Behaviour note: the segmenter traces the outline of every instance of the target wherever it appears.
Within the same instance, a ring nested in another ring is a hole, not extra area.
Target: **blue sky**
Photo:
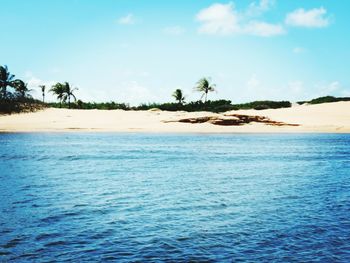
[[[116,101],[137,104],[143,102],[162,102],[172,100],[171,95],[176,88],[182,88],[188,100],[197,100],[201,96],[192,90],[198,78],[208,75],[217,86],[217,93],[209,94],[211,99],[228,99],[237,102],[265,99],[298,101],[325,95],[350,96],[350,37],[349,33],[350,19],[347,13],[350,8],[350,1],[310,0],[272,0],[200,1],[80,0],[0,0],[2,19],[2,31],[0,45],[0,64],[7,65],[12,73],[28,82],[33,91],[33,95],[39,97],[37,86],[43,84],[50,85],[58,81],[67,81],[79,88],[78,97],[86,101]]]

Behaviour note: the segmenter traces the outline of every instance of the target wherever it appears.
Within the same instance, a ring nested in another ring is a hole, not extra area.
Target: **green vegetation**
[[[68,82],[58,83],[52,86],[49,91],[55,95],[58,101],[57,103],[45,103],[45,97],[46,85],[39,86],[42,94],[42,101],[36,100],[32,98],[26,83],[19,79],[15,79],[15,76],[9,72],[7,66],[0,66],[0,113],[7,113],[27,111],[31,111],[45,107],[67,108],[78,109],[90,109],[113,110],[117,109],[126,110],[149,110],[155,108],[166,111],[187,111],[189,112],[200,111],[223,112],[231,110],[252,109],[259,110],[285,108],[291,107],[290,101],[257,101],[241,104],[234,104],[229,100],[207,100],[208,93],[216,91],[216,85],[211,83],[208,78],[203,78],[198,81],[194,89],[202,94],[201,99],[197,101],[185,102],[185,97],[181,89],[176,89],[172,95],[177,102],[165,103],[154,103],[142,104],[138,106],[131,106],[125,103],[109,102],[98,103],[94,102],[85,102],[76,99],[74,92],[79,89],[71,87]],[[314,104],[343,101],[350,101],[350,97],[337,98],[331,96],[327,96],[307,101],[297,102],[300,104],[307,103]],[[74,102],[71,101],[73,97]]]
[[[63,82],[65,83],[57,83],[51,87],[50,92],[51,92],[57,96],[57,98],[60,102],[60,107],[62,107],[62,102],[67,102],[68,100],[68,108],[71,108],[71,97],[73,97],[76,102],[76,98],[73,92],[79,89],[75,88],[72,88],[68,82]]]
[[[83,102],[80,100],[75,101],[77,102],[71,104],[71,108],[76,109],[89,109],[112,110],[120,109],[123,110],[148,110],[156,108],[161,110],[168,111],[186,111],[191,112],[200,111],[223,112],[231,110],[248,109],[258,109],[256,110],[272,108],[271,109],[290,107],[291,103],[287,101],[276,102],[272,101],[259,101],[243,104],[233,104],[228,100],[218,100],[212,101],[208,100],[207,102],[199,101],[192,102],[186,103],[156,103],[142,104],[138,106],[131,106],[125,103],[107,102],[108,103]],[[51,107],[59,107],[68,108],[68,104],[52,103],[46,104]]]
[[[238,109],[253,109],[258,110],[271,109],[286,108],[291,107],[291,102],[287,101],[255,101],[249,103],[239,104],[233,105]]]
[[[8,87],[13,87],[15,82],[14,79],[15,75],[11,74],[8,70],[7,66],[6,65],[4,66],[0,66],[0,87],[1,91],[0,96],[1,99],[5,99],[8,97],[7,90]]]
[[[231,105],[231,101],[225,100],[218,100],[214,101],[205,101],[207,102],[198,101],[181,104],[177,103],[165,103],[161,104],[155,103],[147,104],[143,104],[137,107],[132,108],[138,110],[148,110],[153,108],[157,108],[161,110],[172,111],[186,111],[190,112],[199,111],[204,111],[221,112],[234,109],[232,103]]]
[[[201,78],[197,83],[195,90],[201,93],[202,93],[202,95],[201,100],[204,96],[205,98],[205,102],[207,102],[207,96],[209,92],[211,92],[215,91],[216,84],[211,84],[209,79],[205,78]]]
[[[215,84],[213,84],[206,78],[201,78],[196,84],[195,91],[202,93],[201,100],[185,103],[185,97],[181,89],[176,89],[172,95],[175,99],[177,103],[154,103],[142,104],[138,106],[130,106],[129,104],[113,102],[96,103],[94,102],[84,102],[80,100],[76,100],[75,96],[71,92],[76,89],[71,89],[67,82],[63,84],[59,83],[55,84],[50,91],[57,96],[59,103],[48,103],[47,105],[51,107],[60,107],[78,109],[90,109],[113,110],[117,109],[126,110],[149,110],[155,108],[166,111],[187,111],[189,112],[200,111],[223,112],[231,110],[248,109],[255,109],[259,110],[266,109],[273,109],[287,107],[291,107],[291,103],[287,101],[282,101],[278,102],[272,101],[259,101],[243,104],[232,104],[230,100],[214,100],[216,101],[207,100],[208,93],[215,91]],[[70,99],[69,94],[75,99],[74,103],[70,104]],[[204,103],[202,100],[204,96]],[[68,99],[68,104],[66,103]]]
[[[40,90],[41,88],[42,96],[42,102],[45,103],[45,94],[46,86],[44,85],[39,85]]]
[[[109,110],[115,110],[117,109],[128,110],[135,109],[129,106],[129,104],[112,102],[105,102],[101,103],[91,102],[84,102],[80,100],[75,101],[77,102],[71,103],[70,108],[73,109],[90,109]],[[55,103],[47,103],[46,105],[50,107],[59,108],[69,108],[69,104]]]
[[[0,66],[0,113],[7,113],[28,111],[32,111],[43,107],[44,105],[40,101],[33,99],[29,93],[31,91],[27,87],[26,83],[19,79],[15,79],[15,75],[11,74],[6,66]]]
[[[314,99],[313,99],[309,101],[304,101],[296,102],[301,105],[302,104],[306,103],[313,104],[318,104],[327,103],[343,101],[350,101],[350,97],[339,97],[327,96],[323,96],[325,97],[321,97]]]
[[[186,103],[186,104],[169,103],[157,104],[156,103],[150,104],[144,104],[139,106],[134,109],[139,110],[148,110],[154,108],[158,108],[162,110],[173,111],[177,111],[179,110],[191,112],[198,111],[224,112],[229,110],[252,109],[260,110],[265,109],[270,109],[284,108],[291,107],[291,103],[287,101],[282,101],[278,102],[272,101],[258,101],[242,104],[232,104],[230,100],[222,100],[210,101],[210,100],[205,102],[199,101]]]
[[[184,98],[183,93],[181,89],[176,89],[172,95],[179,104],[183,104],[185,100],[185,96]]]

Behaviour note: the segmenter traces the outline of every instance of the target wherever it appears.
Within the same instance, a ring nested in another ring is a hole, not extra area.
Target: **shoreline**
[[[138,133],[161,134],[262,134],[276,134],[281,133],[285,134],[310,133],[333,133],[350,134],[350,102],[336,102],[313,105],[307,105],[295,106],[288,108],[261,110],[246,110],[232,111],[223,113],[201,112],[185,112],[179,111],[175,112],[163,111],[135,111],[113,110],[87,110],[65,109],[49,108],[35,112],[6,115],[0,115],[0,133],[74,133],[78,132],[87,133]],[[220,118],[225,120],[233,115],[247,115],[257,117],[266,117],[274,122],[284,122],[282,126],[277,126],[254,122],[238,126],[222,125],[215,125],[209,122],[201,123],[181,123],[177,121],[183,119]],[[283,126],[284,125],[300,125],[298,126]]]

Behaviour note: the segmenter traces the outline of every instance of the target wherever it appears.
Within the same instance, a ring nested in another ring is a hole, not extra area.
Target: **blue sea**
[[[0,134],[0,262],[346,262],[350,262],[350,135],[332,134],[255,134],[213,135],[73,133]]]

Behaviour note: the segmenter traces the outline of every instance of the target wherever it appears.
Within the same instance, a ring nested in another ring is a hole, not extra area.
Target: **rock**
[[[249,115],[231,114],[226,114],[222,116],[210,116],[200,117],[188,118],[177,120],[177,122],[186,123],[196,124],[201,123],[210,123],[214,125],[229,126],[240,126],[246,124],[253,123],[251,122],[262,123],[267,125],[276,126],[300,126],[297,124],[289,124],[282,122],[273,121],[268,118],[264,116],[253,116]]]
[[[182,119],[178,120],[178,122],[187,123],[203,123],[207,122],[212,118],[210,117],[199,117],[195,118],[190,118]]]
[[[154,112],[162,111],[158,108],[152,108],[147,111]]]

